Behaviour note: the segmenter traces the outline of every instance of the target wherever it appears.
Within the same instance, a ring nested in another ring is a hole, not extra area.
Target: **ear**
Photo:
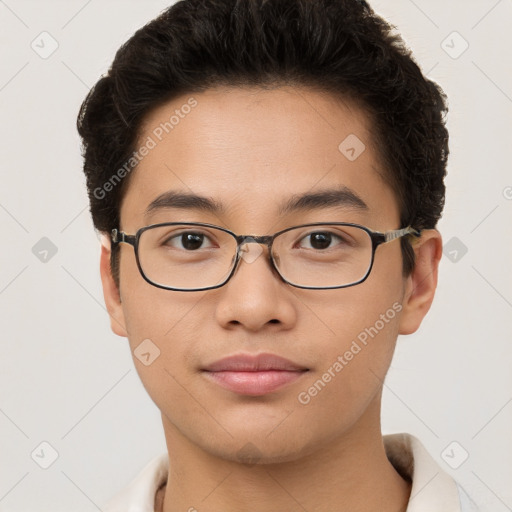
[[[112,331],[116,334],[123,337],[128,337],[123,308],[122,309],[120,294],[112,275],[110,263],[111,251],[110,240],[105,236],[103,236],[101,249],[100,264],[100,271],[105,304],[110,317],[111,327]]]
[[[407,277],[401,317],[399,327],[399,334],[412,334],[418,329],[423,319],[429,310],[432,303],[437,285],[439,263],[442,255],[442,239],[440,233],[435,229],[429,229],[423,231],[420,238],[412,242],[412,246],[415,253],[415,265],[411,274]]]

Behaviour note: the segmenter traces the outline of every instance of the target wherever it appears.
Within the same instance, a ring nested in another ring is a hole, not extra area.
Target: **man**
[[[384,378],[391,362],[398,335],[416,332],[434,297],[443,242],[435,227],[443,209],[448,136],[443,120],[447,109],[442,89],[424,77],[397,34],[363,2],[352,0],[183,0],[141,29],[119,50],[108,74],[101,78],[85,100],[78,119],[93,221],[105,237],[101,258],[101,275],[105,300],[114,333],[128,338],[140,379],[161,413],[168,452],[151,462],[133,483],[109,502],[106,510],[231,512],[236,511],[474,511],[467,495],[430,457],[417,439],[407,434],[381,436],[380,405]]]

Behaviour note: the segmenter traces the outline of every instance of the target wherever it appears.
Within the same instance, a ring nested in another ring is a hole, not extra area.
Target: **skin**
[[[417,261],[412,275],[403,277],[400,244],[397,240],[378,247],[372,272],[364,283],[344,289],[306,290],[286,285],[270,267],[265,246],[262,254],[251,263],[242,261],[231,281],[219,289],[196,292],[167,291],[147,284],[137,269],[133,247],[121,243],[119,291],[110,272],[108,247],[102,247],[101,270],[104,296],[114,333],[128,338],[132,352],[147,337],[160,349],[160,356],[147,367],[134,356],[134,363],[147,392],[160,409],[171,468],[166,487],[157,494],[156,510],[167,512],[193,510],[213,512],[282,510],[396,512],[406,509],[411,485],[400,477],[386,457],[381,434],[380,411],[383,380],[390,365],[398,334],[414,333],[433,302],[442,244],[439,232],[427,229],[414,245]],[[310,222],[354,222],[382,232],[400,227],[397,199],[382,177],[383,167],[372,144],[370,118],[355,105],[311,89],[286,86],[274,89],[219,87],[194,95],[199,105],[138,164],[121,205],[121,229],[130,235],[146,224],[169,221],[206,222],[224,226],[239,234],[271,234],[292,225]],[[273,352],[310,369],[300,379],[268,395],[255,397],[236,394],[205,379],[200,368],[223,357],[241,352],[251,354]],[[277,206],[292,195],[342,185],[354,190],[370,207],[366,212],[350,208],[330,208],[278,218]],[[350,346],[359,333],[376,322],[396,302],[403,308],[306,406],[298,402],[298,394],[308,389]],[[145,220],[143,211],[153,199],[170,189],[210,196],[226,206],[223,216],[190,210],[166,209]],[[189,99],[187,94],[155,109],[144,121],[141,141]],[[367,148],[355,161],[349,161],[337,147],[350,134],[356,134]]]

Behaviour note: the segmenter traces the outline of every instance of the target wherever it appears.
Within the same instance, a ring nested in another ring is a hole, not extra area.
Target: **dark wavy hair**
[[[276,87],[283,85],[308,86],[354,102],[361,106],[371,121],[373,144],[384,167],[385,178],[395,191],[402,226],[411,225],[418,229],[434,228],[442,213],[445,195],[444,179],[449,151],[445,117],[448,109],[445,95],[438,85],[424,76],[395,28],[375,13],[365,1],[351,0],[181,0],[164,11],[156,18],[138,30],[117,52],[108,73],[100,78],[84,100],[77,119],[77,128],[82,140],[82,153],[93,222],[96,229],[107,234],[119,225],[120,204],[131,174],[127,173],[117,186],[105,187],[117,171],[127,164],[134,153],[144,117],[149,111],[181,94],[199,92],[218,85]],[[402,238],[403,269],[406,276],[414,269],[414,253],[407,238]],[[111,260],[112,273],[119,287],[119,263],[114,248]]]

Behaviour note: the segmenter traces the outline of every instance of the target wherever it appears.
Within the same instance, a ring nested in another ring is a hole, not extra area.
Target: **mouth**
[[[255,356],[248,354],[238,354],[217,361],[202,369],[203,374],[211,381],[235,393],[253,396],[261,396],[276,391],[286,385],[296,381],[310,369],[274,354],[260,354]]]

